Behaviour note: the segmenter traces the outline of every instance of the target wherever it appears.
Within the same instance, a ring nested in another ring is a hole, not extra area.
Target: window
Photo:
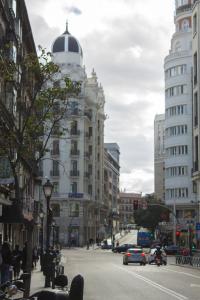
[[[72,169],[73,171],[77,171],[78,163],[76,160],[73,160],[72,163]]]
[[[189,20],[188,19],[184,19],[182,23],[182,30],[184,31],[188,31],[189,27]]]
[[[73,182],[71,185],[71,192],[73,193],[77,193],[77,189],[78,191],[77,186],[77,182]]]
[[[53,149],[51,154],[54,155],[59,155],[59,140],[54,140],[53,143]]]
[[[165,195],[166,193],[166,199],[168,200],[176,198],[188,198],[188,188],[174,188],[172,189],[167,189]]]
[[[53,215],[53,217],[60,217],[60,205],[58,204],[51,204],[52,211]]]
[[[58,194],[59,192],[59,182],[53,182],[53,192],[54,194]]]
[[[197,31],[197,15],[196,13],[193,17],[193,33],[194,35]]]
[[[69,206],[69,216],[72,217],[79,217],[79,203],[70,203]]]
[[[198,96],[197,91],[194,95],[194,102],[193,109],[194,121],[194,125],[195,127],[198,126]]]
[[[193,77],[194,85],[198,84],[197,83],[198,78],[197,75],[197,69],[198,65],[197,60],[197,51],[194,55],[193,60]]]
[[[1,157],[0,160],[0,178],[10,178],[11,176],[11,167],[8,159],[4,157]]]

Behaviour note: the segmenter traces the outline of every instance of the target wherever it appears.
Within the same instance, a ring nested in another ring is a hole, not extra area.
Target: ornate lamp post
[[[53,264],[52,255],[51,255],[49,250],[50,242],[50,236],[51,226],[52,216],[50,206],[50,201],[53,189],[53,185],[48,179],[44,185],[43,186],[43,190],[45,198],[47,202],[47,210],[46,214],[47,218],[46,229],[46,253],[43,257],[44,259],[42,264],[42,268],[45,276],[45,287],[50,287],[50,284],[53,272],[52,273],[53,268]]]
[[[51,197],[53,190],[53,185],[50,181],[49,178],[43,186],[43,190],[47,203],[47,215],[46,232],[46,252],[49,252],[50,240],[51,221],[51,217],[50,202]]]

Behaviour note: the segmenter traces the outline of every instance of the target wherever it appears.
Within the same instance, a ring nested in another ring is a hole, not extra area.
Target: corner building
[[[93,69],[90,79],[87,77],[83,63],[82,65],[83,55],[82,49],[76,38],[72,36],[66,27],[66,31],[54,41],[52,47],[53,61],[60,66],[61,72],[57,82],[58,85],[62,85],[62,77],[67,76],[73,81],[81,81],[81,92],[75,97],[69,98],[67,114],[63,120],[61,120],[59,125],[66,129],[64,136],[60,137],[56,135],[57,128],[50,138],[49,145],[50,151],[43,162],[43,177],[47,176],[54,185],[54,190],[51,199],[51,205],[56,226],[55,239],[63,245],[83,246],[87,240],[92,239],[95,241],[102,229],[103,223],[101,215],[103,212],[103,197],[104,175],[103,169],[104,149],[104,105],[105,101],[103,89],[97,80],[96,74]],[[57,110],[62,105],[58,100]]]
[[[171,44],[171,48],[168,55],[165,59],[164,65],[165,75],[165,152],[166,156],[165,161],[165,203],[173,209],[180,223],[181,229],[188,229],[188,224],[194,223],[195,215],[195,208],[193,204],[195,197],[191,176],[192,162],[192,80],[191,82],[192,74],[192,11],[193,1],[189,0],[176,0],[176,7],[174,20],[175,24],[175,32],[172,37]],[[182,234],[181,238],[185,244],[188,238]]]

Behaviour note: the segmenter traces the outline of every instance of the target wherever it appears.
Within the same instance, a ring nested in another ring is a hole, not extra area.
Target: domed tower
[[[192,86],[191,81],[192,59],[192,36],[191,19],[193,0],[176,0],[176,8],[174,21],[176,30],[172,37],[171,44],[171,48],[168,55],[165,59],[164,67],[165,71],[165,150],[166,154],[165,165],[165,201],[167,205],[171,205],[182,226],[187,226],[187,221],[192,219],[194,216],[192,209],[194,209],[191,203],[194,198],[191,175],[192,163]],[[174,240],[175,238],[175,228],[174,230]]]
[[[68,32],[68,23],[65,32],[60,36],[56,38],[52,45],[53,61],[59,65],[60,71],[57,75],[55,86],[63,86],[63,77],[67,76],[73,81],[78,81],[82,82],[81,91],[78,95],[71,95],[67,100],[67,108],[63,117],[59,121],[49,140],[49,147],[50,151],[46,153],[43,163],[43,173],[50,179],[54,186],[54,191],[51,198],[51,205],[56,223],[59,228],[59,242],[63,245],[70,245],[83,246],[89,238],[95,239],[105,227],[103,221],[106,217],[101,215],[105,210],[101,210],[103,195],[103,181],[104,171],[103,166],[104,144],[104,104],[105,100],[103,90],[99,83],[95,72],[93,71],[90,78],[87,77],[84,66],[82,64],[83,56],[81,47],[77,39]],[[56,100],[56,108],[62,107],[63,101]],[[63,135],[59,137],[58,133],[60,128],[64,129]]]
[[[82,49],[77,39],[70,34],[68,30],[68,23],[66,23],[66,29],[64,33],[61,36],[57,37],[53,43],[52,47],[52,51],[54,59],[55,62],[59,64],[75,64],[81,66],[82,66],[82,60],[83,56]]]

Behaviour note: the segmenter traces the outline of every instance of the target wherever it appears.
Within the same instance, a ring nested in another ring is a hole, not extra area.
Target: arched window
[[[189,20],[188,19],[184,19],[182,22],[182,26],[181,26],[183,31],[188,31],[189,27]]]

